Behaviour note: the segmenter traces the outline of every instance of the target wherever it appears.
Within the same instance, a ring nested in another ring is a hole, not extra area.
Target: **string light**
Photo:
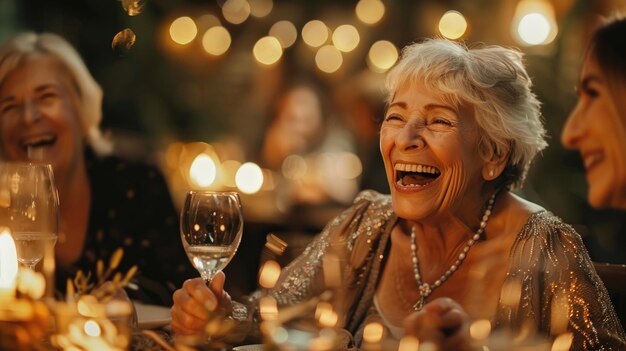
[[[190,43],[197,35],[197,27],[194,20],[187,16],[183,16],[185,17],[180,17],[174,20],[170,26],[169,32],[172,40],[177,43],[183,45]]]

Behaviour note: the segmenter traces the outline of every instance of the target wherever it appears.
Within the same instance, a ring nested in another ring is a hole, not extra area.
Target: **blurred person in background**
[[[623,349],[626,345],[625,334],[617,319],[606,290],[597,274],[579,236],[571,227],[543,208],[512,193],[522,185],[532,160],[547,145],[538,101],[531,90],[531,83],[519,51],[495,46],[470,49],[459,43],[438,38],[406,46],[400,60],[387,76],[388,104],[380,130],[380,149],[384,162],[391,196],[365,190],[356,198],[352,207],[330,222],[304,253],[283,270],[277,284],[269,293],[282,306],[295,305],[320,294],[327,289],[323,261],[332,254],[339,256],[341,276],[334,307],[338,314],[338,326],[352,332],[359,346],[366,325],[371,322],[381,323],[393,337],[416,336],[422,344],[430,342],[439,350],[469,350],[475,346],[469,332],[472,321],[489,320],[493,328],[521,331],[517,336],[538,335],[548,338],[571,332],[573,350]],[[172,327],[177,333],[194,334],[206,324],[208,312],[203,306],[230,314],[233,308],[229,297],[223,290],[224,275],[220,273],[208,288],[201,279],[188,280],[173,296]]]
[[[285,192],[291,204],[321,204],[329,202],[349,203],[357,191],[356,179],[343,179],[333,174],[337,168],[334,163],[340,153],[353,151],[353,143],[349,133],[334,120],[329,100],[316,85],[307,81],[299,81],[292,84],[287,84],[288,88],[278,95],[263,140],[261,160],[262,165],[276,171],[280,177],[286,178],[282,185],[287,189],[279,189],[278,192]]]
[[[568,148],[578,150],[583,158],[588,186],[587,199],[591,206],[598,209],[612,208],[626,210],[626,48],[623,43],[626,36],[626,17],[616,17],[607,21],[595,30],[588,45],[577,91],[579,97],[577,105],[568,118],[561,135],[562,143]]]
[[[60,201],[60,218],[58,238],[55,248],[57,288],[64,291],[67,278],[72,278],[78,270],[95,273],[97,259],[101,259],[106,263],[117,248],[124,248],[125,254],[119,270],[125,271],[135,264],[139,267],[137,290],[130,292],[131,297],[147,302],[165,304],[171,303],[170,293],[186,279],[196,275],[183,250],[179,235],[178,216],[172,204],[168,189],[160,172],[155,167],[126,161],[111,155],[112,145],[101,133],[99,127],[102,116],[102,91],[77,52],[64,38],[51,33],[36,34],[28,32],[17,35],[0,48],[0,157],[4,161],[44,162],[52,165]]]

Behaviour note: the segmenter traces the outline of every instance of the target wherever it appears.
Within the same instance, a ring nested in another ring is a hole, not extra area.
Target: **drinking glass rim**
[[[187,193],[189,196],[190,194],[195,195],[235,195],[239,198],[239,192],[233,191],[223,191],[203,190],[189,190]]]

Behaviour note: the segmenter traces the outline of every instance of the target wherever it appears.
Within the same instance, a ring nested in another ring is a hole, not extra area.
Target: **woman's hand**
[[[174,332],[184,334],[196,334],[202,331],[213,314],[218,314],[229,317],[232,313],[232,303],[229,295],[223,290],[225,278],[224,272],[218,272],[211,281],[210,287],[206,286],[205,281],[201,278],[190,279],[184,282],[183,287],[174,292],[173,297],[174,304],[171,309],[172,322],[171,325]]]
[[[419,339],[420,343],[431,342],[438,346],[438,350],[471,350],[471,343],[469,332],[470,317],[457,302],[449,298],[437,298],[424,306],[422,310],[409,315],[405,320],[405,335],[413,335]]]

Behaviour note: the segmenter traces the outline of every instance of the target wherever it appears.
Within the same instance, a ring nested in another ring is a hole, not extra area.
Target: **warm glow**
[[[92,320],[89,320],[85,322],[84,327],[85,334],[92,337],[97,337],[101,335],[101,331],[100,327],[96,321]]]
[[[419,341],[416,337],[412,336],[408,335],[410,336],[403,336],[399,343],[398,351],[413,351],[418,350],[419,346]]]
[[[485,340],[490,335],[491,329],[491,321],[484,319],[480,319],[482,320],[477,320],[471,323],[470,328],[470,334],[473,339],[480,341]]]
[[[468,25],[466,19],[460,12],[451,10],[446,12],[441,18],[439,22],[439,30],[442,35],[447,38],[452,39],[457,39],[461,37],[465,34]]]
[[[231,44],[231,37],[228,31],[225,27],[219,26],[215,26],[208,29],[203,36],[202,43],[204,50],[208,53],[212,55],[218,56],[224,54],[229,48]]]
[[[254,56],[257,61],[263,64],[268,65],[273,64],[279,60],[282,55],[282,48],[280,43],[278,39],[269,35],[258,40],[254,46],[253,51]]]
[[[385,11],[385,7],[382,1],[378,0],[360,0],[356,6],[355,11],[358,19],[362,22],[369,25],[376,24],[381,20],[384,15]]]
[[[249,16],[251,11],[250,6],[247,0],[227,0],[222,7],[222,13],[225,20],[233,24],[240,24],[244,22]]]
[[[269,30],[269,35],[277,38],[283,48],[287,48],[293,45],[297,38],[297,30],[295,26],[292,22],[285,20],[276,22]]]
[[[259,166],[251,162],[247,162],[242,165],[237,172],[235,176],[235,182],[237,186],[243,193],[250,194],[256,193],[261,187],[263,183],[263,175],[262,171]]]
[[[44,295],[46,286],[45,281],[43,274],[34,271],[28,268],[24,268],[19,270],[19,277],[17,280],[17,289],[23,294],[25,294],[33,299],[40,299]]]
[[[341,53],[338,49],[331,45],[325,45],[318,50],[315,57],[315,61],[318,68],[322,71],[328,73],[332,73],[336,71],[340,68],[343,63],[343,58]]]
[[[551,349],[551,351],[565,351],[570,350],[570,348],[572,344],[573,338],[573,334],[569,333],[565,333],[560,335],[555,339]]]
[[[203,188],[212,185],[216,177],[217,170],[215,162],[211,157],[203,153],[201,153],[195,158],[190,167],[189,174],[191,180],[195,185]]]
[[[345,52],[349,52],[355,49],[359,43],[360,39],[359,32],[354,26],[350,25],[342,25],[334,30],[332,37],[332,41],[334,46],[341,51]]]
[[[203,29],[208,29],[215,26],[219,26],[222,24],[221,23],[220,19],[216,16],[210,13],[199,16],[196,20],[197,27]]]
[[[77,310],[80,315],[87,317],[97,318],[102,317],[105,313],[104,309],[104,305],[100,304],[97,300],[93,295],[84,295],[80,297],[77,303]]]
[[[241,165],[240,161],[232,160],[228,160],[223,162],[222,162],[220,166],[221,170],[220,175],[221,175],[220,179],[223,184],[229,187],[236,187],[235,176],[237,171]]]
[[[288,155],[283,161],[281,167],[282,175],[287,179],[295,180],[300,179],[304,177],[307,171],[307,165],[306,161],[302,156],[298,155]]]
[[[316,312],[315,314],[317,318],[320,325],[325,328],[333,328],[337,323],[338,319],[338,315],[335,313],[331,304],[322,302],[317,305]]]
[[[553,41],[558,32],[553,6],[550,1],[542,0],[521,0],[517,5],[512,25],[512,31],[515,38],[520,44],[527,45],[540,45],[547,44]]]
[[[397,62],[399,54],[397,49],[394,44],[388,41],[382,40],[374,43],[371,47],[369,51],[368,56],[369,61],[373,67],[370,67],[375,71],[381,73],[386,71],[392,67]]]
[[[543,14],[537,13],[531,13],[522,17],[518,26],[518,34],[525,43],[533,45],[537,45],[543,43],[548,37],[550,33],[550,25],[548,19]]]
[[[278,315],[278,308],[276,300],[270,296],[263,296],[259,301],[259,310],[262,320],[275,320]]]
[[[0,298],[4,295],[13,295],[14,293],[16,280],[18,269],[16,246],[8,228],[5,227],[1,229],[0,238]]]
[[[335,169],[339,177],[345,179],[354,179],[360,176],[362,172],[362,164],[358,156],[352,153],[345,152],[338,155],[335,160]]]
[[[373,344],[379,343],[382,339],[384,331],[383,326],[379,323],[374,322],[372,323],[368,323],[365,327],[363,333],[363,340],[368,343]]]
[[[250,7],[251,15],[258,18],[267,16],[272,10],[273,6],[273,1],[271,0],[248,0]]]
[[[169,30],[170,34],[172,40],[177,43],[183,45],[190,43],[197,35],[197,27],[194,21],[190,17],[184,16],[185,17],[180,17],[173,21],[171,25]]]
[[[313,47],[318,47],[324,44],[328,40],[329,32],[328,28],[322,21],[316,20],[312,20],[304,25],[302,29],[302,37],[306,44]]]
[[[267,260],[263,265],[260,271],[259,281],[259,285],[264,288],[270,289],[274,287],[280,275],[281,271],[281,267],[277,262],[272,260]]]

